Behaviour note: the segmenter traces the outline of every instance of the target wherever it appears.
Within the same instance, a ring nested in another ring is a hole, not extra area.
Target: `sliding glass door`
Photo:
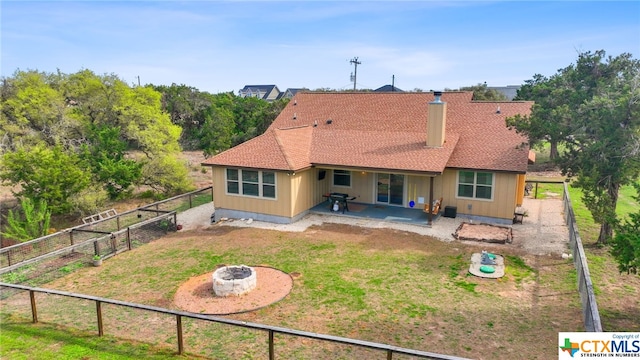
[[[392,205],[403,205],[404,183],[404,175],[395,174],[377,173],[377,202]]]

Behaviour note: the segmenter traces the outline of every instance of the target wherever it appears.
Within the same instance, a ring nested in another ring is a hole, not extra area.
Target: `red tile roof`
[[[527,167],[528,147],[523,145],[525,138],[506,128],[504,118],[518,114],[529,114],[533,102],[472,102],[472,92],[445,92],[441,100],[447,103],[447,120],[445,142],[442,148],[430,148],[426,146],[427,104],[435,99],[432,93],[323,93],[301,92],[296,95],[264,134],[204,161],[202,165],[214,165],[294,171],[313,166],[378,169],[378,170],[440,173],[447,167],[504,171],[524,173]]]

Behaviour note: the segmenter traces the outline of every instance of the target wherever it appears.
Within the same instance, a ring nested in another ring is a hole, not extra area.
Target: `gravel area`
[[[414,225],[348,216],[309,214],[293,224],[276,224],[245,219],[231,219],[211,225],[211,215],[214,211],[214,203],[209,203],[178,214],[178,224],[182,224],[184,230],[204,229],[215,226],[253,227],[290,232],[302,232],[311,226],[326,223],[343,224],[371,228],[386,228],[410,232],[433,237],[448,242],[457,241],[453,235],[462,222],[474,223],[466,217],[449,218],[441,217],[436,220],[432,227]],[[523,205],[527,213],[522,224],[512,224],[513,239],[512,243],[500,246],[510,246],[523,249],[528,253],[536,255],[559,255],[569,252],[568,241],[568,230],[564,222],[562,198],[552,196],[542,200],[536,200],[529,198],[525,198]]]

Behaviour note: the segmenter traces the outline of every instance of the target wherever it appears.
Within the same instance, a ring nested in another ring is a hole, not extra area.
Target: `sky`
[[[488,86],[520,85],[537,74],[548,76],[575,62],[580,52],[603,50],[612,57],[627,52],[640,59],[640,1],[460,1],[79,1],[23,1],[1,0],[0,5],[0,68],[2,77],[10,77],[18,70],[73,73],[87,68],[97,74],[114,74],[131,85],[144,84],[162,85],[181,84],[212,93],[237,92],[246,85],[276,85],[282,91],[293,88],[349,90],[355,88],[350,76],[356,71],[354,61],[357,57],[356,89],[374,89],[391,83],[405,91],[454,89],[486,82]]]

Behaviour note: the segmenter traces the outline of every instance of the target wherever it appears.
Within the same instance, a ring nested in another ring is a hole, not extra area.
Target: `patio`
[[[428,221],[428,214],[424,212],[421,207],[409,208],[376,204],[366,204],[351,202],[348,203],[348,211],[342,212],[342,207],[337,211],[332,211],[331,206],[329,202],[323,202],[310,209],[310,213],[339,216],[352,217],[402,223],[406,224],[426,226]],[[433,223],[442,215],[440,214],[437,216],[433,216]]]

